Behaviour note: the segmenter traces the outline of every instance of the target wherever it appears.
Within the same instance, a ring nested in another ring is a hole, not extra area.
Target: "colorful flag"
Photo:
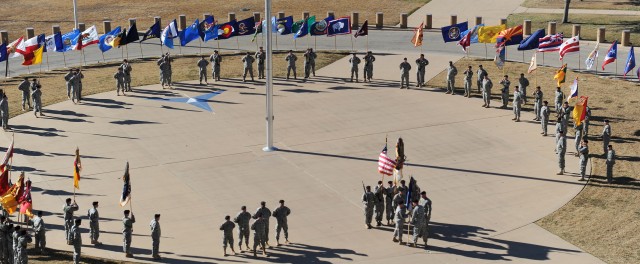
[[[22,43],[18,48],[17,52],[23,55],[23,61],[22,65],[27,66],[40,64],[42,61],[42,54],[45,47],[44,43],[45,35],[41,34],[30,39],[22,42]]]
[[[2,171],[2,172],[10,170],[10,168],[8,168],[10,162],[13,156],[14,152],[14,139],[12,135],[12,141],[7,150],[2,160],[2,163],[0,163],[0,171]]]
[[[129,44],[134,42],[140,40],[138,30],[137,32],[137,27],[135,22],[126,32],[126,36],[120,42],[120,46]]]
[[[215,21],[213,15],[208,15],[210,16],[205,16],[205,19],[201,21],[199,25],[198,26],[198,33],[202,41],[205,41],[205,39],[207,31],[212,29],[215,24]]]
[[[62,35],[60,32],[56,32],[56,33],[45,37],[45,52],[49,52],[60,51],[64,48],[62,40]]]
[[[478,43],[478,32],[477,32],[480,27],[484,25],[480,24],[478,25],[477,25],[472,29],[467,30],[461,33],[462,37],[460,41],[459,41],[457,45],[462,46],[463,50],[466,54],[467,48],[473,43]]]
[[[235,36],[235,32],[234,28],[235,28],[236,21],[231,21],[220,25],[217,30],[217,38],[220,39],[227,39],[232,37]]]
[[[602,66],[602,70],[604,70],[606,65],[616,61],[617,57],[617,40],[615,40],[610,47],[604,59]]]
[[[322,20],[313,23],[310,28],[310,32],[312,36],[321,35],[326,35],[327,33],[327,29],[329,21],[335,20],[333,16],[328,16],[328,17]]]
[[[504,66],[506,59],[506,48],[504,45],[500,45],[496,51],[496,55],[494,59],[494,62],[498,68],[498,69],[502,70]]]
[[[121,31],[121,27],[119,26],[113,30],[105,34],[100,37],[98,46],[101,51],[104,52],[110,50],[113,46],[109,44],[112,43],[114,39],[115,38],[119,35]]]
[[[329,22],[327,28],[327,36],[330,37],[338,35],[351,34],[351,22],[350,17],[343,17],[330,21]]]
[[[554,35],[548,35],[541,38],[539,40],[538,52],[550,52],[559,51],[559,49],[563,42],[563,36],[562,32]]]
[[[579,100],[578,100],[573,109],[572,116],[573,117],[575,126],[580,126],[586,115],[586,108],[588,104],[588,97],[586,96],[580,96]]]
[[[388,157],[387,152],[387,147],[386,143],[383,149],[379,155],[378,166],[378,172],[384,175],[390,176],[393,175],[393,171],[396,165],[396,161]]]
[[[129,169],[129,163],[127,162],[124,175],[122,176],[124,186],[123,187],[122,193],[120,199],[120,203],[121,207],[123,207],[128,203],[129,203],[131,196],[131,187]]]
[[[28,179],[25,183],[25,186],[24,191],[21,197],[17,200],[20,204],[20,214],[23,214],[28,216],[29,217],[33,217],[32,208],[32,202],[31,191],[32,181]]]
[[[635,68],[636,65],[635,62],[634,48],[632,45],[626,62],[623,76],[627,77],[626,76],[626,74]]]
[[[560,60],[562,60],[566,53],[573,52],[580,52],[579,36],[575,36],[566,41],[560,46],[559,50]]]
[[[523,41],[523,34],[522,25],[518,25],[518,26],[510,28],[504,30],[499,33],[496,39],[496,47],[502,45],[506,46],[519,44],[519,43]]]
[[[218,38],[218,32],[219,26],[214,24],[210,24],[209,23],[208,28],[206,28],[204,40],[206,42],[210,40],[214,40]]]
[[[95,25],[90,27],[81,33],[81,42],[80,47],[76,48],[79,50],[90,45],[97,44],[99,41],[99,36],[96,29]]]
[[[598,49],[598,42],[591,53],[590,53],[585,61],[587,71],[588,70],[590,70],[593,66],[599,54]]]
[[[293,34],[295,39],[295,34],[299,31],[305,21],[303,18],[302,20],[296,21],[292,24],[292,28],[291,29]]]
[[[545,33],[545,29],[539,29],[522,41],[518,47],[517,50],[527,50],[538,49],[539,47],[541,37],[542,38],[546,35]]]
[[[561,86],[561,84],[565,82],[567,68],[567,64],[564,64],[556,73],[554,76],[554,80],[557,80],[557,86]]]
[[[14,58],[19,56],[22,55],[16,52],[18,46],[23,42],[24,38],[23,36],[8,44],[6,50],[7,54],[9,55],[13,54],[13,56]]]
[[[501,31],[506,29],[506,25],[500,25],[496,26],[483,26],[478,29],[478,42],[481,43],[496,43],[498,35]]]
[[[573,83],[570,87],[570,93],[566,100],[569,104],[569,105],[573,105],[573,101],[578,99],[578,79],[577,76]]]
[[[248,18],[237,22],[234,26],[234,31],[236,31],[236,36],[250,35],[255,33],[255,20],[253,16],[252,16]]]
[[[445,43],[448,42],[458,41],[462,38],[461,33],[467,30],[468,30],[468,22],[464,22],[453,25],[440,28]],[[420,27],[420,31],[422,31],[422,27]],[[422,22],[421,25],[425,25]]]
[[[414,34],[411,40],[411,42],[414,46],[415,47],[421,46],[423,43],[423,29],[424,25],[422,22],[419,26],[414,29]]]
[[[252,42],[255,42],[256,39],[258,34],[261,34],[263,31],[263,23],[264,23],[267,21],[265,20],[257,22],[256,23],[254,28],[255,30],[255,32],[252,38]]]
[[[355,39],[356,38],[360,36],[367,36],[368,34],[368,20],[365,20],[365,22],[363,24],[354,35]]]
[[[530,65],[528,69],[528,73],[531,73],[537,69],[537,52],[534,52],[531,59]]]
[[[7,45],[8,44],[4,43],[0,45],[0,62],[2,62],[8,59],[7,46]]]
[[[177,37],[178,37],[178,33],[176,20],[175,19],[169,23],[167,27],[165,27],[161,34],[161,40],[162,44],[172,49],[174,48],[174,46],[173,39]]]
[[[24,172],[22,172],[17,182],[10,187],[8,191],[4,194],[0,200],[2,206],[8,214],[12,214],[17,211],[18,203],[17,199],[21,197],[24,193],[23,189],[24,181]]]
[[[16,52],[24,56],[28,56],[34,52],[35,50],[39,48],[38,37],[39,36],[35,36],[27,40],[21,42],[16,48]],[[25,60],[27,59],[31,59],[29,58],[25,58]]]
[[[118,34],[113,37],[110,42],[106,43],[110,46],[113,47],[119,47],[126,37],[127,30],[126,29],[122,29],[122,31]]]
[[[276,20],[277,24],[276,27],[277,28],[277,32],[281,35],[285,35],[293,33],[291,32],[293,24],[293,17],[291,16],[289,16],[284,18]]]
[[[416,190],[414,190],[416,186],[416,180],[411,176],[406,194],[405,201],[407,210],[412,210],[412,199],[415,194],[414,191]]]
[[[9,170],[5,170],[0,173],[0,196],[4,196],[6,194],[10,187],[9,178]]]
[[[190,42],[199,38],[199,23],[200,25],[199,19],[196,19],[191,25],[184,30],[178,33],[179,38],[180,40],[180,44],[181,46],[185,46]]]
[[[65,52],[73,50],[77,50],[78,45],[77,45],[79,37],[81,32],[77,29],[74,29],[73,31],[63,34],[62,37],[63,49],[58,52]]]
[[[161,27],[159,21],[158,21],[155,23],[145,32],[141,41],[142,42],[148,39],[156,38],[160,38],[161,32]]]
[[[309,32],[307,20],[300,20],[301,24],[300,26],[294,35],[294,39],[300,38],[306,36],[308,33]]]
[[[80,173],[82,169],[81,161],[80,159],[79,148],[77,148],[75,152],[74,169],[74,187],[75,189],[79,189]]]
[[[25,61],[21,64],[24,65],[37,65],[41,63],[42,63],[42,57],[44,50],[45,46],[43,45],[32,53],[28,55],[25,55]]]

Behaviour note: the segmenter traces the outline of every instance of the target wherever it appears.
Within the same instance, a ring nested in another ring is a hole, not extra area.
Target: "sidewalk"
[[[570,14],[585,14],[608,15],[614,15],[635,16],[640,16],[640,11],[626,10],[609,10],[587,9],[570,9]],[[513,13],[542,13],[557,14],[561,14],[565,11],[562,9],[558,9],[536,8],[529,8],[521,6],[513,11]]]

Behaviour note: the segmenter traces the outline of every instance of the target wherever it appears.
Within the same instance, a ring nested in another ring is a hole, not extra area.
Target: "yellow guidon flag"
[[[74,169],[74,187],[75,189],[79,189],[80,173],[80,172],[82,169],[81,161],[80,159],[79,148],[77,148],[75,152]]]
[[[423,43],[423,34],[424,22],[423,22],[415,29],[414,30],[414,35],[411,40],[411,43],[414,44],[414,47],[421,46]]]
[[[567,64],[564,64],[556,73],[554,76],[554,80],[557,80],[557,84],[558,88],[563,83],[565,83],[566,78]]]
[[[588,97],[586,96],[580,96],[579,100],[578,100],[573,109],[572,116],[574,120],[575,125],[578,126],[585,120],[586,114],[586,109],[588,102]]]
[[[17,211],[17,208],[19,204],[18,200],[22,197],[23,193],[24,177],[24,172],[22,172],[18,180],[10,188],[0,199],[1,204],[4,209],[8,214],[12,214]]]
[[[478,42],[481,43],[495,43],[497,42],[497,38],[500,32],[506,29],[506,25],[502,24],[504,25],[492,26],[485,26],[479,27],[477,32],[478,34]]]

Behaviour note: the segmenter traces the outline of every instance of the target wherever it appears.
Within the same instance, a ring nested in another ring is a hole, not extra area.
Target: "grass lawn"
[[[640,85],[636,82],[617,80],[568,70],[567,75],[568,82],[562,85],[566,95],[569,91],[570,80],[579,78],[581,94],[589,96],[589,104],[592,110],[592,116],[589,131],[590,148],[593,176],[583,191],[561,209],[539,220],[537,224],[608,263],[640,263],[640,251],[637,247],[640,242],[640,203],[636,203],[640,198],[640,118]],[[618,157],[614,170],[615,183],[606,184],[606,170],[601,138],[604,118],[611,120],[613,136],[611,142]],[[494,84],[494,105],[499,105],[499,90],[495,87],[503,75],[491,61],[465,58],[455,63],[458,69],[465,69],[470,64],[476,71],[479,64],[483,64]],[[556,68],[539,67],[537,71],[537,82],[542,88],[545,100],[552,102],[556,84],[553,78]],[[505,72],[514,80],[528,69],[528,64],[511,62],[506,62]],[[445,75],[444,71],[429,82],[429,86],[444,87]],[[567,171],[578,172],[578,164],[567,164]],[[524,106],[525,111],[532,111],[532,104]],[[527,75],[533,87],[536,78]],[[534,88],[528,88],[529,95],[533,92]],[[534,115],[523,115],[531,119]],[[530,129],[540,129],[537,125]],[[571,129],[569,137],[575,132]],[[557,171],[549,171],[550,175]]]
[[[102,20],[112,20],[112,27],[128,25],[128,18],[137,18],[139,32],[145,32],[148,27],[152,25],[154,16],[162,17],[164,28],[170,19],[178,19],[179,15],[186,14],[188,26],[197,18],[202,19],[204,13],[212,13],[218,22],[225,22],[229,19],[227,13],[234,12],[238,20],[252,16],[254,12],[261,12],[264,20],[264,1],[246,0],[224,1],[190,0],[177,1],[169,0],[113,0],[109,1],[93,0],[78,1],[78,20],[89,26],[95,24],[102,34]],[[293,14],[294,20],[302,20],[302,12],[307,11],[318,20],[325,18],[328,11],[334,11],[337,17],[349,15],[353,12],[359,12],[360,24],[366,19],[371,20],[370,24],[374,22],[376,12],[384,12],[386,25],[395,25],[399,23],[401,13],[410,13],[431,0],[393,0],[359,1],[340,0],[336,1],[311,1],[273,0],[272,5],[272,12],[275,17],[280,10],[288,16]],[[72,1],[63,1],[22,0],[10,5],[4,5],[0,11],[0,30],[7,30],[12,40],[24,34],[26,27],[33,27],[36,34],[45,33],[50,34],[52,25],[59,24],[63,32],[69,32],[73,27],[73,11]],[[41,16],[29,16],[24,13],[34,14],[44,14]]]
[[[607,9],[630,10],[640,10],[640,1],[636,0],[572,0],[569,8],[582,9]],[[533,8],[553,8],[557,9],[559,8],[564,9],[564,1],[560,0],[525,0],[522,6]]]
[[[508,20],[508,26],[513,26],[523,24],[524,19],[528,19],[532,21],[532,32],[538,29],[543,28],[547,29],[548,22],[553,21],[557,21],[557,32],[563,32],[566,37],[571,37],[573,24],[577,24],[581,25],[581,31],[580,38],[586,40],[596,40],[598,27],[606,27],[606,38],[607,42],[612,42],[617,39],[620,42],[622,30],[631,29],[631,43],[640,44],[640,19],[636,16],[610,16],[583,14],[570,14],[570,22],[566,24],[562,24],[562,14],[517,13],[509,15]]]

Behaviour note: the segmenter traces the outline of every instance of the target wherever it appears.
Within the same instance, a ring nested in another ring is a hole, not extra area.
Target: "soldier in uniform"
[[[548,106],[548,101],[543,101],[543,105],[542,107],[537,114],[537,115],[541,117],[540,119],[542,130],[541,134],[544,136],[547,136],[547,128],[549,120],[550,112],[550,110]]]
[[[432,209],[432,202],[430,198],[428,198],[425,191],[421,191],[420,205],[424,207],[425,212],[425,216],[426,222],[425,220],[426,227],[423,239],[425,239],[425,246],[426,244],[426,240],[428,237],[428,230],[431,217]]]
[[[45,223],[43,219],[42,218],[42,211],[38,211],[36,217],[29,221],[31,225],[34,232],[35,240],[35,249],[42,253],[44,253],[46,245],[46,238],[45,234],[46,232]]]
[[[265,66],[266,54],[262,47],[260,47],[258,51],[255,54],[255,59],[257,60],[258,72],[258,79],[264,79],[265,77]]]
[[[407,58],[404,58],[402,63],[401,63],[399,67],[401,72],[401,89],[405,87],[406,84],[406,88],[409,89],[409,73],[411,69],[411,65],[407,62]]]
[[[563,104],[564,96],[563,92],[561,91],[561,87],[557,87],[557,89],[555,93],[555,109],[558,114],[562,113],[561,112],[561,109]]]
[[[80,69],[76,69],[74,90],[74,94],[76,99],[76,102],[79,103],[82,101],[82,88],[83,90],[82,79],[85,77]]]
[[[420,54],[420,57],[415,61],[417,66],[417,83],[416,87],[421,87],[425,85],[425,77],[426,67],[429,63],[429,62],[424,56],[424,54]]]
[[[155,260],[160,260],[161,258],[159,255],[159,249],[161,234],[161,229],[159,221],[160,219],[160,214],[155,214],[153,219],[150,223],[150,227],[152,242],[152,258]]]
[[[615,163],[615,152],[613,149],[612,145],[608,145],[608,151],[606,155],[606,166],[607,182],[612,184],[613,180],[613,167]]]
[[[199,71],[199,82],[201,86],[202,84],[203,78],[206,84],[208,85],[207,74],[207,67],[209,64],[210,63],[206,60],[205,56],[201,56],[201,58],[197,63],[197,64]]]
[[[469,65],[467,70],[463,73],[465,75],[464,92],[464,96],[469,98],[471,96],[471,92],[473,73],[472,66]]]
[[[394,208],[393,205],[394,190],[392,181],[388,181],[388,187],[384,189],[385,199],[385,205],[386,215],[387,225],[391,227],[391,222],[393,219]]]
[[[212,79],[215,81],[220,81],[220,77],[221,65],[222,58],[218,51],[219,50],[214,50],[214,52],[210,57],[209,59],[212,65]]]
[[[239,244],[238,242],[240,252],[242,252],[242,245],[243,239],[244,239],[247,250],[249,250],[249,232],[250,234],[249,223],[251,218],[251,214],[246,211],[246,206],[242,206],[240,211],[234,219],[234,222],[238,224],[239,242]]]
[[[382,181],[378,181],[378,185],[374,188],[374,194],[376,198],[375,213],[376,226],[381,226],[384,213],[384,194],[386,190],[385,189]]]
[[[309,47],[304,54],[304,79],[308,79],[311,74],[312,70],[312,65],[316,64],[315,63],[315,59],[317,55],[316,55]],[[314,75],[315,77],[315,72]]]
[[[37,118],[39,112],[40,116],[45,116],[42,111],[42,95],[41,86],[39,82],[36,82],[36,79],[33,79],[32,91],[32,95],[34,106],[34,114]]]
[[[123,92],[126,91],[130,92],[132,91],[131,86],[131,74],[132,68],[127,59],[124,59],[122,64],[121,64],[119,68],[120,68],[123,70],[124,76],[124,88]]]
[[[486,75],[487,77],[488,73],[484,70],[482,65],[478,65],[479,69],[478,69],[476,74],[477,82],[477,88],[479,93],[482,92],[483,84]]]
[[[406,215],[405,204],[402,203],[397,205],[394,215],[395,229],[394,228],[393,242],[398,242],[396,243],[402,244],[403,243],[402,239],[403,231]]]
[[[272,213],[270,209],[266,207],[266,202],[262,201],[261,206],[257,209],[255,214],[254,215],[255,218],[259,213],[261,216],[265,226],[264,235],[263,239],[265,244],[271,248],[271,247],[268,242],[269,240],[269,218],[271,217]]]
[[[447,69],[447,90],[446,94],[449,94],[454,95],[455,93],[455,77],[458,73],[457,69],[454,65],[452,61],[449,61],[449,66]]]
[[[589,151],[588,146],[588,140],[584,139],[582,142],[580,147],[578,151],[579,151],[579,159],[580,173],[581,177],[580,181],[584,181],[585,179],[587,162],[588,162]]]
[[[354,76],[355,74],[356,82],[358,82],[358,65],[359,65],[361,61],[360,58],[357,57],[356,53],[353,53],[351,59],[350,57],[349,62],[351,66],[351,71],[350,69],[351,75],[351,80],[349,81],[353,82]]]
[[[8,99],[6,93],[2,92],[1,91],[0,106],[0,120],[1,118],[2,127],[5,131],[9,129],[8,123],[9,117],[9,106]]]
[[[172,60],[168,52],[165,57],[165,60],[167,64],[165,75],[167,82],[170,88],[173,89],[172,84]]]
[[[559,137],[556,144],[556,152],[558,156],[558,162],[560,171],[556,174],[559,175],[563,175],[564,173],[565,167],[565,163],[566,143],[566,138],[565,134],[563,130],[560,130],[558,134],[559,134]]]
[[[79,264],[80,262],[81,251],[82,243],[81,231],[80,227],[81,223],[81,219],[75,219],[75,223],[72,227],[70,233],[70,239],[72,242],[74,249],[73,258],[74,264]]]
[[[161,75],[161,84],[163,89],[167,86],[168,86],[170,90],[172,88],[171,85],[169,77],[170,68],[170,64],[167,58],[168,57],[163,57],[166,58],[162,60],[159,66],[161,72],[160,77]]]
[[[376,204],[376,199],[375,195],[371,192],[371,188],[370,186],[366,186],[366,190],[362,197],[362,201],[364,206],[365,206],[365,222],[367,229],[371,229],[372,228],[371,224],[372,220],[374,207]]]
[[[513,107],[514,117],[512,120],[515,120],[515,122],[519,122],[520,120],[520,116],[523,99],[522,98],[522,94],[520,91],[518,86],[515,86],[514,91],[512,106]]]
[[[482,86],[482,92],[484,104],[483,103],[482,107],[488,108],[490,107],[491,97],[491,90],[493,85],[492,82],[488,76],[488,74],[485,74]]]
[[[0,262],[4,261],[9,258],[8,257],[7,244],[8,246],[7,234],[9,231],[9,222],[8,224],[6,220],[7,220],[6,216],[2,215],[0,215]]]
[[[132,240],[133,225],[135,222],[135,217],[132,212],[130,215],[130,210],[124,210],[124,216],[122,220],[123,224],[123,232],[122,230],[123,238],[123,250],[126,255],[124,255],[128,258],[133,258],[133,256],[130,249]]]
[[[563,131],[567,132],[569,119],[571,118],[572,111],[569,106],[568,102],[564,102],[562,108],[561,106],[561,111],[562,123],[561,121]]]
[[[578,156],[579,149],[581,145],[582,139],[582,125],[577,126],[574,124],[575,135],[574,140],[575,148],[576,152],[576,156]]]
[[[99,213],[97,209],[99,205],[98,201],[94,201],[92,204],[92,208],[89,209],[87,214],[90,222],[90,232],[91,244],[97,245],[101,245],[102,244],[99,240],[100,231],[99,224]]]
[[[21,229],[22,229],[20,225],[15,225],[14,228],[13,232],[11,234],[10,238],[12,242],[11,247],[12,255],[10,260],[14,263],[16,263],[19,257],[18,252],[18,241],[20,234]]]
[[[504,75],[504,77],[500,82],[501,86],[502,85],[504,86],[501,88],[501,92],[502,106],[499,108],[507,108],[509,94],[510,80],[508,79],[508,75]]]
[[[564,131],[562,128],[562,117],[558,116],[556,119],[556,123],[555,136],[556,141],[555,142],[557,146],[559,139],[560,141],[560,132]],[[557,150],[557,148],[555,148],[556,154],[558,153]]]
[[[582,124],[583,128],[584,138],[588,137],[588,133],[589,125],[591,114],[591,110],[589,106],[586,106],[585,109],[585,117]]]
[[[22,96],[22,110],[25,111],[25,105],[29,105],[28,106],[29,111],[31,109],[30,90],[30,84],[28,80],[28,77],[24,77],[24,80],[19,84],[18,88],[21,92]]]
[[[541,120],[541,111],[543,100],[543,93],[540,86],[537,86],[535,91],[533,92],[534,100],[534,106],[535,118],[532,120],[539,121]],[[548,108],[547,106],[547,110],[549,110]]]
[[[284,231],[285,243],[289,245],[288,234],[288,224],[287,217],[290,215],[291,211],[288,207],[284,205],[284,200],[280,200],[279,202],[280,206],[273,211],[273,217],[277,219],[276,226],[276,241],[278,246],[280,245],[279,241],[280,235],[281,230]]]
[[[253,217],[255,220],[251,226],[251,230],[254,230],[253,257],[257,257],[257,247],[260,246],[263,252],[263,256],[267,256],[266,249],[266,230],[268,230],[268,225],[267,225],[261,212],[257,212]]]
[[[21,229],[18,238],[16,242],[17,244],[16,249],[16,264],[27,264],[28,262],[27,247],[28,243],[32,243],[32,239],[25,229]]]
[[[243,66],[243,82],[246,82],[246,77],[248,72],[249,73],[251,77],[252,82],[254,81],[253,68],[253,64],[255,60],[251,54],[249,53],[251,52],[246,52],[246,55],[242,58]]]
[[[113,78],[116,80],[117,92],[117,96],[121,95],[120,94],[120,90],[122,90],[123,95],[125,95],[126,97],[125,90],[125,75],[122,68],[118,68],[118,71],[114,74]]]
[[[230,216],[228,215],[226,216],[225,217],[225,222],[221,225],[219,229],[224,232],[223,233],[223,256],[227,256],[226,250],[227,248],[227,244],[228,244],[232,251],[234,256],[236,253],[233,244],[234,244],[233,233],[233,229],[235,228],[235,224],[231,221],[230,220]]]
[[[426,228],[426,219],[425,210],[423,206],[419,204],[419,200],[413,200],[412,203],[413,208],[412,211],[412,216],[410,224],[413,225],[413,247],[417,247],[417,241],[418,237],[422,237],[424,243],[426,248],[428,234]]]
[[[79,207],[75,201],[74,200],[72,204],[72,199],[68,197],[65,201],[65,204],[63,208],[64,217],[65,235],[68,244],[71,245],[70,231],[73,224],[74,216],[74,211],[78,211]]]
[[[290,77],[291,70],[292,72],[293,70],[294,79],[297,79],[296,69],[296,65],[297,57],[293,52],[292,50],[289,50],[288,54],[285,59],[288,63],[287,70],[287,81]],[[266,216],[265,219],[268,219]]]
[[[71,80],[75,74],[73,69],[69,69],[69,71],[64,77],[66,84],[68,100],[69,98],[71,101],[71,93],[73,89],[73,84]]]
[[[518,80],[518,84],[520,89],[524,104],[528,103],[527,99],[527,95],[526,90],[527,92],[527,87],[530,85],[529,81],[524,75],[524,73],[522,73],[521,72],[520,77]]]
[[[311,58],[312,58],[310,61],[311,71],[314,77],[316,76],[315,71],[315,59],[317,58],[317,54],[314,52],[313,48],[309,48],[309,53],[311,54]]]
[[[609,142],[611,138],[612,133],[611,132],[610,120],[606,119],[604,121],[604,127],[601,135],[603,144],[604,153],[606,153],[608,152],[608,148]]]
[[[364,81],[367,82],[367,81],[371,82],[371,80],[373,73],[373,62],[375,62],[375,57],[372,53],[371,51],[368,51],[366,55],[363,58],[365,62],[364,67],[364,72],[363,70],[364,76]]]

